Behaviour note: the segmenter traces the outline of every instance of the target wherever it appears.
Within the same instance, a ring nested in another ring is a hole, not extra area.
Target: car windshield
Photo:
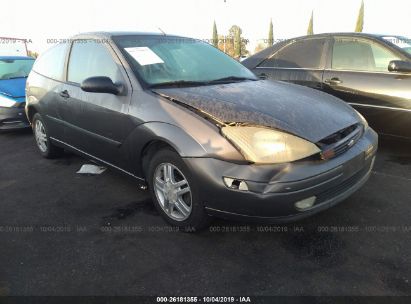
[[[411,54],[411,39],[405,37],[399,36],[392,36],[388,37],[389,36],[382,38],[396,45],[404,50],[410,54]]]
[[[0,59],[0,80],[5,80],[17,78],[26,78],[30,72],[32,68],[33,64],[35,60],[33,59]]]
[[[218,83],[254,80],[258,80],[253,73],[243,66],[238,62],[209,44],[195,39],[165,36],[118,36],[113,39],[127,59],[137,77],[151,87],[165,85],[204,85]]]

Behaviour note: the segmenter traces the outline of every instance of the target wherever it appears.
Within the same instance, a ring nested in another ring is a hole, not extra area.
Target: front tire
[[[48,134],[48,130],[41,115],[37,113],[33,116],[32,125],[33,131],[37,146],[40,153],[44,158],[54,158],[61,154],[63,150],[61,148],[57,147],[52,144]]]
[[[156,153],[150,162],[148,170],[148,179],[151,195],[157,210],[168,223],[172,225],[183,229],[183,231],[195,231],[208,227],[211,221],[211,217],[206,214],[201,200],[199,196],[198,186],[194,182],[193,176],[187,166],[178,154],[170,149],[164,149]]]

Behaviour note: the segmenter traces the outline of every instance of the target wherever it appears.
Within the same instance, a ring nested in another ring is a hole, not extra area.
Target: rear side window
[[[111,54],[104,44],[93,40],[76,40],[73,44],[70,55],[68,70],[68,81],[71,82],[80,84],[86,79],[90,77],[105,76],[110,78],[114,83],[121,79],[120,72]]]
[[[65,60],[68,44],[62,43],[51,48],[41,55],[35,62],[33,69],[36,72],[50,78],[61,81],[63,80],[63,72],[64,68]]]
[[[324,55],[324,48],[326,39],[309,39],[297,41],[289,45],[282,49],[270,58],[265,60],[260,66],[262,67],[285,68],[300,68],[304,69],[317,68],[323,68],[322,59]]]
[[[332,68],[336,70],[368,71],[373,72],[384,72],[388,71],[389,62],[393,60],[397,60],[401,59],[388,49],[378,44],[371,41],[366,41],[355,39],[350,39],[347,38],[343,39],[338,39],[334,42],[332,62]]]

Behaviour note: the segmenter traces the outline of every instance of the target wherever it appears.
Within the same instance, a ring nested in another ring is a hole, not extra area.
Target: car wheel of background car
[[[62,153],[62,149],[53,145],[50,140],[48,135],[47,128],[40,114],[36,113],[33,118],[32,124],[33,126],[33,131],[38,148],[42,156],[46,158],[53,158]]]
[[[169,149],[160,150],[151,160],[148,169],[148,178],[151,194],[156,208],[167,222],[174,226],[182,228],[189,232],[202,229],[210,225],[211,217],[206,214],[202,203],[198,196],[197,186],[194,182],[189,169],[179,155],[175,152]]]

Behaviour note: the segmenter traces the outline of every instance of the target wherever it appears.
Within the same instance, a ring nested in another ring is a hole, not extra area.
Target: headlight
[[[12,107],[17,103],[13,100],[0,95],[0,107]]]
[[[362,114],[355,110],[356,112],[359,116],[361,120],[361,122],[364,126],[365,131],[369,126],[367,121]]]
[[[261,127],[235,126],[234,127],[228,126],[222,128],[222,134],[234,144],[248,161],[263,164],[269,164],[291,162],[297,160],[302,159],[320,152],[320,150],[315,144],[290,134],[275,130]]]

